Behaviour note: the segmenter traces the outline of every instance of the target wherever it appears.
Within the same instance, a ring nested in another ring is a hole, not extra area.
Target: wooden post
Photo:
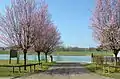
[[[30,72],[32,72],[31,65],[30,66]]]
[[[14,72],[14,65],[13,67],[13,74]]]
[[[35,72],[35,67],[36,65],[34,63],[34,70]]]
[[[110,72],[110,66],[108,66],[108,75]]]
[[[21,74],[21,67],[19,65],[19,71]]]
[[[103,75],[105,72],[105,67],[103,65]]]
[[[42,61],[41,63],[41,69],[42,67]]]

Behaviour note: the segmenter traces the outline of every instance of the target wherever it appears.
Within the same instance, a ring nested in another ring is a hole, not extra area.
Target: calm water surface
[[[90,63],[91,61],[91,56],[53,56],[53,60],[57,62],[81,62]],[[0,54],[0,60],[8,60],[9,58],[9,54]],[[27,60],[37,60],[37,55],[27,55]],[[23,60],[24,58],[24,56],[22,55],[20,55],[20,60]],[[46,58],[42,55],[41,58],[41,60]],[[16,60],[16,58],[11,58],[14,60]],[[49,55],[48,58],[49,59],[50,59]]]

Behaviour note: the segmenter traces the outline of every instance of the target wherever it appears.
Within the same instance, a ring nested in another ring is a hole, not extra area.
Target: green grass
[[[71,56],[88,56],[89,54],[89,57],[92,53],[95,54],[107,56],[105,55],[109,56],[114,54],[111,52],[107,52],[107,53],[103,51],[104,52],[96,51],[90,51],[92,52],[88,51],[80,51],[76,52],[72,51],[58,51],[51,53],[54,55],[58,55]],[[9,54],[9,51],[6,51],[0,50],[0,54]],[[37,53],[29,51],[28,52],[27,54],[37,54]],[[24,53],[19,53],[22,54]],[[41,54],[43,54],[42,52]]]
[[[71,56],[90,56],[92,53],[98,55],[102,55],[106,56],[107,55],[108,56],[113,55],[112,52],[106,52],[108,53],[104,52],[92,51],[94,52],[90,51],[92,52],[88,51],[84,51],[76,52],[69,51],[69,52],[60,51],[62,52],[54,52],[53,55],[58,55]]]
[[[14,74],[12,68],[2,67],[0,67],[0,77],[9,77],[10,76],[11,77],[22,76],[28,73],[31,73],[30,71],[30,67],[27,67],[27,70],[25,71],[23,66],[21,69],[21,74],[18,69],[19,68],[15,68],[15,72]],[[41,61],[43,64],[41,69],[41,66],[37,65],[36,68],[36,70],[40,70],[44,71],[48,69],[50,65],[52,65],[56,62],[50,63],[51,62],[46,63],[43,61]],[[0,60],[0,65],[20,65],[24,63],[21,59],[20,64],[16,64],[16,61],[14,60],[13,59],[11,64],[8,64],[8,60]],[[27,64],[29,64],[32,63],[30,64],[35,63],[39,63],[36,61],[27,61]],[[34,71],[33,72],[34,69],[32,65],[32,74]]]
[[[0,49],[0,54],[9,54],[9,51],[5,50],[7,51],[1,50]]]
[[[95,64],[86,64],[84,65],[90,72],[94,73],[108,77],[110,77],[116,79],[120,79],[120,72],[115,72],[115,69],[114,68],[110,68],[110,73],[107,73],[107,70],[106,73],[103,73],[102,67],[100,66],[99,66],[96,68]]]

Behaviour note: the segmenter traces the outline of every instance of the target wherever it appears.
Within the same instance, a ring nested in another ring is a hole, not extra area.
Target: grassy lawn
[[[75,52],[69,51],[70,52],[66,52],[60,51],[62,52],[54,52],[53,55],[59,55],[72,56],[90,56],[92,53],[98,55],[96,54],[101,55],[107,56],[105,55],[109,56],[112,55],[112,52],[109,52],[105,53],[107,52],[103,52],[93,51],[94,52],[86,51]]]
[[[12,77],[21,76],[30,72],[30,67],[27,67],[27,70],[25,71],[23,66],[21,69],[21,74],[18,69],[19,68],[15,68],[15,72],[14,74],[12,68],[2,67],[0,67],[0,77],[8,77],[8,76]],[[43,61],[41,61],[43,64],[41,69],[41,66],[37,65],[36,68],[36,70],[43,70],[43,71],[48,69],[49,67],[49,65],[53,65],[55,63],[46,63]],[[10,61],[6,60],[0,60],[0,65],[4,65],[2,64],[6,65],[10,65],[10,64],[7,63]],[[12,60],[12,64],[11,65],[16,65],[20,65],[24,63],[21,59],[20,64],[16,64],[16,61],[14,60]],[[27,65],[29,62],[30,64],[33,63],[39,63],[35,61],[27,61]],[[32,67],[32,72],[35,72],[33,71],[34,69],[32,65]]]
[[[105,53],[107,52],[94,51],[89,52],[91,51],[82,51],[78,52],[70,51],[57,51],[52,53],[54,55],[58,55],[71,56],[86,56],[91,55],[92,52],[94,54],[105,55],[103,56],[108,55],[106,56],[114,55],[112,54],[114,53],[110,52]],[[6,51],[0,50],[0,54],[9,54],[9,51]],[[38,54],[34,52],[34,53],[30,51],[29,50],[27,54]],[[22,52],[21,54],[23,54]],[[43,54],[42,52],[41,54]]]
[[[0,50],[0,54],[9,54],[9,51]]]
[[[120,79],[120,72],[115,72],[114,68],[110,68],[110,73],[107,73],[107,70],[105,74],[104,72],[103,74],[102,67],[99,66],[96,68],[95,64],[87,64],[85,65],[84,65],[89,71],[94,73],[108,77],[110,77],[116,79]]]

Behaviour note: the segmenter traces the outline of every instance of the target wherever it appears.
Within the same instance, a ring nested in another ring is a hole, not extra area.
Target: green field
[[[9,51],[0,50],[0,54],[9,54]]]
[[[98,55],[96,54],[101,55],[107,56],[106,55],[108,56],[113,55],[112,52],[101,52],[95,51],[91,52],[87,51],[73,52],[69,51],[70,52],[66,52],[60,51],[62,52],[54,52],[53,55],[59,55],[72,56],[90,56],[92,53]]]
[[[19,72],[19,68],[15,68],[15,72],[13,74],[13,69],[12,68],[4,67],[0,67],[0,77],[6,77],[10,76],[11,77],[23,76],[25,74],[32,73],[35,71],[30,72],[30,67],[27,67],[27,70],[25,71],[23,66],[21,69],[21,73]],[[53,63],[47,62],[49,63],[45,63],[44,61],[40,61],[42,62],[42,69],[40,65],[38,65],[36,66],[36,70],[42,70],[43,71],[48,69],[50,67],[48,66],[54,64],[54,61]],[[16,64],[16,61],[14,60],[13,59],[11,64],[7,64],[10,62],[7,60],[0,60],[0,65],[20,65],[24,63],[25,62],[21,60],[20,63],[21,64]],[[38,63],[38,61],[27,61],[27,64]],[[32,70],[34,70],[33,66],[32,65]]]
[[[97,51],[90,51],[92,52],[88,51],[82,51],[78,52],[70,51],[60,51],[56,52],[58,51],[51,53],[54,55],[58,55],[71,56],[88,56],[89,55],[90,56],[93,52],[93,54],[106,55],[104,56],[108,55],[106,56],[113,55],[113,53],[111,52],[107,52],[101,51],[103,52]],[[0,54],[9,54],[9,51],[6,51],[0,50]],[[37,53],[29,51],[28,52],[27,54],[37,54]],[[22,52],[21,54],[23,54]],[[43,54],[42,52],[41,54]]]

